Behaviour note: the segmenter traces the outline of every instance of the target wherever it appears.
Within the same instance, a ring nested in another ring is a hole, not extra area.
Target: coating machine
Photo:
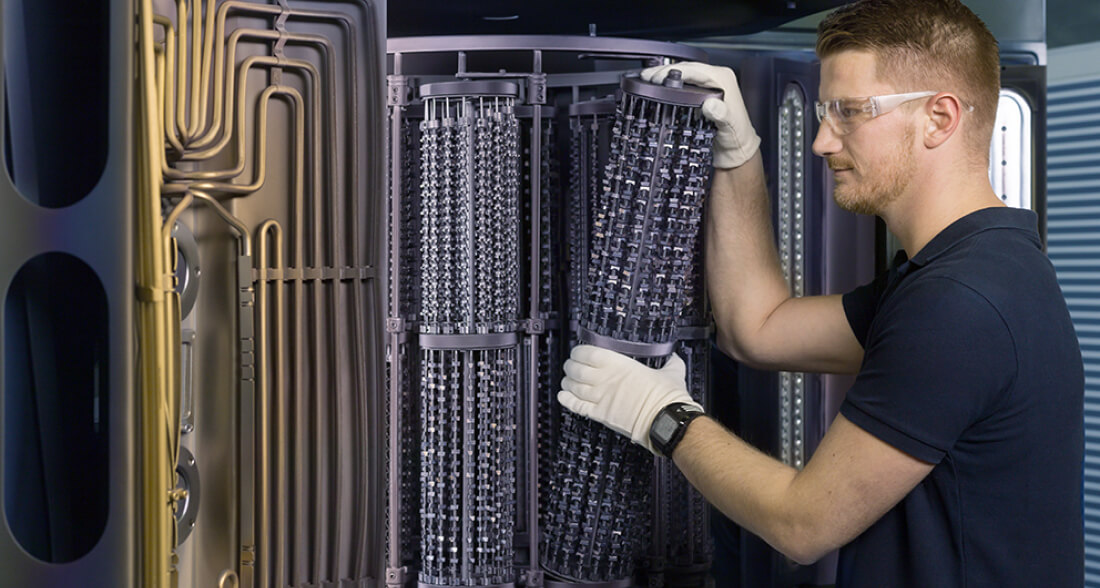
[[[717,91],[684,85],[675,74],[659,86],[637,77],[643,67],[691,59],[735,67],[759,135],[773,195],[780,262],[796,296],[843,291],[868,280],[890,255],[891,238],[880,226],[832,207],[830,176],[810,151],[817,80],[811,33],[767,30],[841,2],[710,2],[693,9],[657,2],[616,6],[399,5],[363,0],[2,0],[4,164],[0,182],[0,349],[0,493],[6,526],[0,527],[0,586],[367,587],[683,587],[829,584],[831,563],[798,567],[713,513],[675,468],[601,426],[561,410],[555,399],[563,361],[576,343],[597,344],[659,367],[674,352],[687,362],[689,392],[746,439],[797,468],[805,464],[840,403],[845,380],[808,374],[765,374],[739,367],[714,350],[702,272],[701,241],[714,129],[698,108]],[[1007,66],[990,180],[1008,202],[1044,210],[1043,48],[1018,29],[993,22]]]

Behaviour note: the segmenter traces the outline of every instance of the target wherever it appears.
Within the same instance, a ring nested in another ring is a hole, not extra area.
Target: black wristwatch
[[[691,404],[678,402],[667,405],[658,413],[650,427],[649,436],[652,445],[660,454],[670,458],[675,448],[683,438],[688,424],[696,418],[705,414],[698,406]]]

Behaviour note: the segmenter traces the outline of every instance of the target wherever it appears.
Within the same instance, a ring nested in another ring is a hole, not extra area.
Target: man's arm
[[[848,323],[839,295],[793,298],[781,272],[770,215],[769,201],[761,157],[758,152],[742,166],[729,169],[715,169],[707,217],[705,252],[708,292],[717,329],[717,343],[726,353],[743,362],[758,368],[835,373],[856,373],[864,353]]]
[[[933,469],[934,465],[907,455],[859,428],[842,416],[838,416],[804,469],[797,471],[761,453],[708,418],[694,419],[671,457],[694,486],[713,504],[731,519],[763,539],[773,547],[799,563],[808,564],[855,538],[903,498]]]
[[[728,68],[696,63],[679,63],[643,70],[641,77],[660,84],[672,69],[680,70],[684,82],[722,90],[723,99],[708,99],[701,107],[702,114],[715,123],[716,129],[712,150],[715,170],[709,202],[706,235],[706,273],[711,304],[718,331],[718,343],[724,351],[743,362],[759,368],[855,374],[862,360],[862,349],[847,322],[839,296],[825,297],[793,298],[780,269],[770,217],[769,202],[757,135],[748,116],[734,72]]]

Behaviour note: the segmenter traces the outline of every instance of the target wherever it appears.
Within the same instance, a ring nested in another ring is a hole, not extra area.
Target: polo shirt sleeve
[[[875,278],[872,282],[859,287],[845,294],[842,298],[843,307],[850,326],[861,346],[866,347],[866,338],[877,309],[877,305],[886,287],[890,276],[890,272],[883,272]]]
[[[998,312],[989,301],[969,287],[949,278],[925,278],[906,285],[895,292],[879,311],[866,343],[863,367],[841,407],[841,413],[852,423],[907,454],[929,463],[938,463],[966,429],[989,413],[1014,380],[1017,366],[1015,348],[1010,332]]]

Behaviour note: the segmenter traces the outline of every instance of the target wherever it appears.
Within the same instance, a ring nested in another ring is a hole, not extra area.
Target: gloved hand
[[[701,406],[693,401],[686,389],[686,366],[680,357],[674,354],[661,369],[652,369],[622,354],[590,345],[575,346],[564,366],[565,376],[562,381],[563,390],[558,393],[558,401],[569,410],[603,424],[656,454],[649,438],[649,431],[653,421],[661,410],[670,403],[681,402]]]
[[[725,99],[712,98],[705,101],[701,108],[702,114],[716,124],[717,130],[712,148],[714,168],[736,168],[749,160],[757,150],[761,141],[750,121],[735,74],[728,68],[693,62],[685,62],[648,68],[641,72],[641,78],[647,82],[662,83],[670,69],[681,70],[684,83],[723,90]]]

